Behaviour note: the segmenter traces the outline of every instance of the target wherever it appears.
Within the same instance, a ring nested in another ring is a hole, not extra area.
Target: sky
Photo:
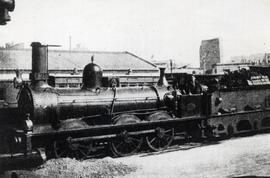
[[[0,26],[0,45],[3,46],[8,42],[24,42],[26,47],[30,45],[32,41],[39,41],[45,44],[55,44],[62,45],[61,49],[69,50],[69,37],[71,36],[72,49],[78,44],[92,51],[128,51],[148,60],[159,60],[166,61],[171,59],[180,64],[190,64],[195,67],[199,65],[199,48],[202,40],[216,38],[220,38],[221,61],[226,63],[232,56],[251,55],[249,54],[270,52],[270,0],[153,0],[54,0],[16,0],[16,4],[15,11],[10,13],[12,19],[6,26]]]

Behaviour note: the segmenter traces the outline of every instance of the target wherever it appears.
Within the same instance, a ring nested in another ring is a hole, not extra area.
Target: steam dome
[[[82,88],[85,89],[96,89],[100,87],[101,87],[102,83],[102,71],[101,67],[93,63],[93,61],[92,59],[92,63],[87,64],[84,68],[83,73],[83,84]]]

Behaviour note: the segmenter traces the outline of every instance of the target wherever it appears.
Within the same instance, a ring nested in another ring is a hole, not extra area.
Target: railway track
[[[15,154],[0,154],[0,172],[15,170],[24,169],[28,170],[39,166],[43,164],[45,160],[42,157],[39,151],[35,151],[25,156],[25,155],[21,153]],[[138,152],[137,152],[132,155],[138,155],[141,157],[145,157],[155,155],[165,154],[171,152],[183,150],[188,150],[194,148],[218,143],[218,141],[214,141],[200,140],[200,142],[191,142],[187,140],[180,136],[176,136],[174,141],[172,145],[165,150],[157,151],[152,151],[145,145],[143,145],[142,149]],[[110,155],[114,157],[110,152],[109,154],[108,148],[104,148],[103,152],[100,153],[95,155],[89,156],[90,157],[84,159],[96,159],[103,158],[109,155]]]

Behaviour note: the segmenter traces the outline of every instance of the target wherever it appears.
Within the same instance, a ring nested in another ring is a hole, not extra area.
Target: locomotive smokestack
[[[158,86],[168,86],[168,83],[165,77],[165,69],[167,68],[161,67],[160,70],[160,75],[159,79],[157,83]]]
[[[40,88],[49,87],[48,83],[47,85],[48,73],[48,47],[47,45],[43,45],[39,42],[34,42],[31,44],[32,48],[32,73],[30,74],[31,86],[35,88]]]

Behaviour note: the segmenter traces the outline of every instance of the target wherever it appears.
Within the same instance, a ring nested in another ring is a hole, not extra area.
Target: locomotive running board
[[[87,140],[105,139],[115,137],[125,130],[129,133],[135,133],[139,134],[140,132],[146,134],[151,134],[152,130],[158,127],[173,127],[177,124],[183,123],[183,122],[201,121],[215,118],[225,116],[229,117],[232,115],[237,115],[248,114],[252,113],[269,111],[269,109],[264,110],[260,110],[240,112],[221,115],[201,116],[192,117],[176,118],[166,120],[152,121],[143,121],[139,123],[132,124],[114,125],[106,124],[108,125],[90,126],[87,128],[83,128],[67,130],[61,130],[61,128],[57,130],[53,129],[50,125],[41,125],[44,129],[43,132],[38,132],[22,133],[18,134],[25,138],[26,138],[25,147],[32,147],[36,148],[42,145],[46,142],[53,140],[65,140],[69,137],[72,137],[72,139],[89,139]]]
[[[79,139],[75,141],[79,141],[80,138],[84,139],[92,140],[101,139],[107,139],[113,137],[117,137],[122,131],[126,131],[130,134],[152,134],[157,127],[174,127],[176,123],[206,119],[206,117],[187,117],[183,118],[175,118],[166,120],[152,121],[143,121],[139,123],[132,124],[114,125],[90,126],[84,129],[62,130],[54,130],[50,125],[46,126],[43,125],[43,127],[47,127],[45,130],[46,132],[39,133],[31,132],[26,133],[22,132],[17,132],[16,135],[17,137],[21,137],[23,141],[21,146],[26,149],[25,152],[27,152],[35,148],[42,147],[53,140],[67,140],[70,136],[73,139]]]
[[[171,127],[175,127],[176,124],[180,124],[184,122],[205,121],[209,119],[213,119],[219,117],[226,116],[224,117],[229,117],[232,115],[238,115],[269,111],[269,109],[264,110],[259,110],[242,112],[226,114],[222,115],[202,116],[193,117],[175,118],[166,120],[152,121],[143,121],[139,123],[132,124],[114,125],[89,126],[89,128],[68,130],[60,130],[62,129],[57,130],[53,129],[50,125],[45,126],[45,125],[42,126],[46,132],[37,133],[33,132],[26,133],[22,132],[17,132],[17,136],[23,138],[22,147],[26,148],[26,152],[36,148],[42,147],[51,141],[72,139],[70,141],[79,142],[77,141],[87,140],[92,141],[90,140],[108,139],[118,137],[121,132],[125,131],[131,134],[152,134],[157,127],[165,127],[169,128]]]
[[[137,123],[128,124],[114,125],[109,124],[105,125],[94,126],[90,126],[87,128],[79,129],[61,130],[61,128],[57,130],[53,129],[50,125],[42,125],[43,129],[43,132],[35,132],[29,133],[28,132],[29,136],[36,137],[57,136],[75,134],[73,133],[80,135],[87,135],[89,134],[100,135],[100,132],[105,133],[117,133],[117,131],[125,130],[130,131],[137,131],[148,130],[153,129],[160,126],[167,126],[168,123],[170,127],[171,126],[176,123],[190,121],[207,119],[208,118],[204,116],[200,116],[198,117],[194,117],[176,118],[164,120],[152,121],[144,121]]]
[[[121,134],[110,134],[110,135],[94,136],[87,137],[75,138],[70,138],[68,139],[69,143],[74,143],[83,141],[87,141],[102,140],[110,139],[118,137],[121,137]],[[131,136],[140,135],[145,135],[150,134],[155,132],[155,130],[153,129],[149,130],[134,132],[130,132],[127,134]]]

